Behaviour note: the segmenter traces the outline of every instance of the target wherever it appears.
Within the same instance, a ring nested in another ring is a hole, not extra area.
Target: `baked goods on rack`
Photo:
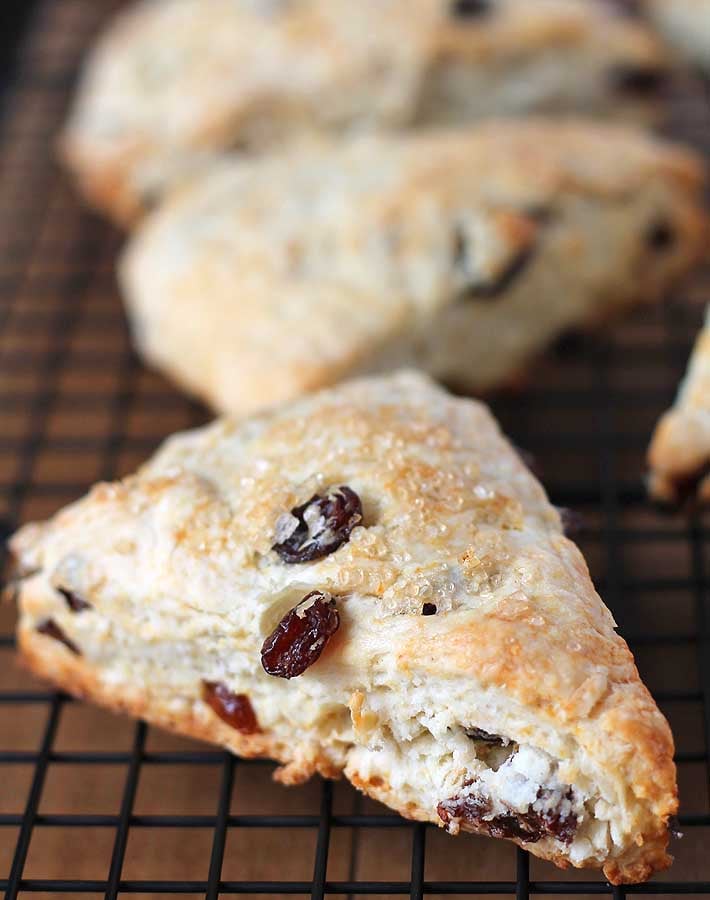
[[[633,305],[655,301],[693,266],[706,247],[707,226],[702,204],[704,165],[690,152],[635,129],[580,120],[527,119],[492,122],[464,131],[404,137],[369,136],[350,142],[318,143],[284,155],[256,160],[230,159],[170,198],[135,231],[121,264],[121,279],[137,347],[145,359],[218,410],[243,415],[362,372],[416,365],[467,391],[486,391],[515,378],[561,333],[608,321]]]
[[[90,202],[127,224],[158,199],[167,186],[208,165],[225,150],[259,151],[316,131],[339,132],[436,124],[458,124],[491,115],[577,110],[646,119],[660,110],[659,88],[667,73],[667,56],[650,29],[588,0],[259,0],[145,0],[119,15],[100,39],[87,62],[74,108],[60,144],[63,156]]]
[[[594,588],[579,549],[565,537],[558,513],[482,403],[451,397],[419,373],[402,373],[352,382],[241,423],[227,420],[172,438],[137,474],[119,483],[103,484],[44,524],[26,525],[11,541],[18,563],[19,649],[29,668],[73,694],[248,756],[271,756],[283,764],[277,777],[292,784],[319,772],[329,778],[344,774],[357,788],[413,819],[509,839],[559,866],[599,866],[613,883],[642,880],[667,865],[668,817],[677,810],[673,745],[669,727],[639,678],[631,653]]]

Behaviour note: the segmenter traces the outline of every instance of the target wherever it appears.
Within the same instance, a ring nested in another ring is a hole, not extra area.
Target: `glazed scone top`
[[[421,375],[401,374],[385,378],[356,381],[239,425],[226,421],[173,439],[135,476],[115,485],[101,485],[45,525],[27,525],[12,542],[23,571],[41,570],[24,583],[29,596],[49,581],[79,594],[127,628],[159,642],[150,608],[173,611],[173,641],[201,634],[248,635],[256,647],[281,613],[314,589],[337,596],[344,624],[313,676],[362,685],[388,683],[397,687],[422,678],[473,678],[482,689],[497,688],[526,710],[530,725],[522,726],[517,712],[506,725],[519,740],[533,738],[554,753],[570,738],[601,765],[608,756],[614,773],[623,770],[639,803],[662,818],[674,809],[672,743],[667,726],[639,679],[627,646],[615,633],[613,619],[593,589],[581,553],[563,534],[559,517],[482,404],[452,398]],[[304,564],[286,565],[272,549],[279,517],[318,492],[346,484],[363,499],[364,518],[347,543],[323,559]],[[436,604],[436,615],[421,616],[424,602]],[[82,627],[81,617],[73,618],[71,628]],[[561,726],[565,736],[551,736]]]
[[[620,236],[647,273],[697,244],[701,226],[698,199],[703,172],[693,156],[633,129],[574,120],[493,121],[467,131],[421,135],[415,138],[367,137],[335,145],[319,143],[279,157],[226,161],[169,200],[138,229],[120,266],[137,341],[151,360],[177,373],[186,388],[199,392],[220,409],[241,414],[288,399],[373,365],[381,348],[387,346],[388,366],[398,356],[391,346],[401,340],[424,341],[433,315],[468,294],[475,305],[496,302],[474,298],[494,286],[526,253],[533,260],[537,243],[565,224],[565,205],[587,200],[619,206],[643,193],[645,204],[658,203],[658,220],[631,221],[634,230]],[[662,254],[649,253],[643,231],[658,223],[674,229],[675,247]],[[576,226],[566,234],[570,261],[584,258],[588,240]]]
[[[503,70],[519,71],[518,80],[499,101],[507,112],[535,108],[537,91],[543,100],[559,73],[541,71],[532,78],[527,68],[544,51],[585,54],[585,67],[596,69],[599,83],[610,84],[630,71],[657,71],[666,65],[664,54],[648,31],[587,0],[492,0],[479,4],[488,11],[478,15],[456,15],[451,0],[221,0],[151,0],[121,15],[102,37],[91,56],[63,142],[68,157],[81,176],[95,181],[94,190],[132,215],[130,207],[223,150],[279,143],[287,136],[314,130],[406,125],[413,122],[467,119],[466,105],[479,106]],[[467,68],[472,64],[488,68],[478,81],[468,84],[468,100],[457,97]]]

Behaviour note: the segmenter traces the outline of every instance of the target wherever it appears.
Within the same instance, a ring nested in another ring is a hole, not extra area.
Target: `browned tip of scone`
[[[541,636],[531,624],[525,604],[516,599],[477,623],[475,640],[459,629],[439,632],[434,638],[405,649],[404,655],[417,655],[429,672],[446,672],[449,666],[475,673],[484,685],[505,683],[507,689],[543,719],[552,709],[561,710],[583,752],[606,757],[608,767],[614,765],[623,770],[641,811],[634,826],[634,841],[623,853],[612,858],[604,865],[604,874],[614,884],[635,883],[669,867],[673,860],[666,850],[670,838],[668,822],[678,811],[674,742],[670,727],[640,679],[631,652],[624,641],[603,639],[594,627],[576,629],[572,653],[566,630]],[[567,557],[566,564],[580,570],[580,587],[586,566],[576,547],[565,538],[559,538],[559,548]],[[623,680],[613,686],[599,679],[594,669],[598,663],[618,673]],[[485,834],[490,832],[473,822],[461,826],[462,830]],[[570,862],[561,854],[548,857],[564,868]],[[513,835],[511,839],[524,848],[527,844]],[[586,660],[588,669],[579,669],[580,658]],[[535,679],[526,675],[535,670]]]
[[[603,872],[608,881],[614,885],[643,883],[652,876],[669,868],[675,859],[666,851],[669,838],[668,827],[656,836],[645,839],[643,844],[638,848],[638,856],[632,856],[624,861],[614,860],[604,865]]]
[[[707,503],[710,499],[710,310],[706,315],[706,321],[695,343],[686,374],[680,387],[673,407],[663,415],[657,425],[648,451],[649,479],[649,492],[654,499],[665,505],[677,505],[696,502]]]
[[[673,409],[664,414],[655,430],[648,453],[649,476],[648,485],[650,496],[662,505],[680,506],[692,501],[703,503],[710,503],[710,448],[701,441],[693,441],[694,428],[682,409]]]
[[[60,135],[56,143],[56,153],[60,162],[72,177],[82,199],[93,209],[105,215],[121,228],[128,229],[135,224],[145,210],[145,203],[133,191],[129,182],[130,154],[128,153],[121,159],[102,160],[97,158],[95,151],[84,148],[80,137],[69,126]]]

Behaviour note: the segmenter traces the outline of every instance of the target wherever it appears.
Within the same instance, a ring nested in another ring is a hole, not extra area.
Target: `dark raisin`
[[[49,618],[41,622],[36,626],[36,630],[40,633],[56,640],[64,644],[74,655],[82,655],[76,644],[66,635],[53,619]]]
[[[437,614],[437,606],[433,603],[425,602],[422,607],[422,616],[431,616]]]
[[[634,96],[648,96],[657,94],[666,86],[668,79],[667,73],[664,69],[653,66],[634,66],[618,65],[611,70],[610,77],[612,85],[617,91]]]
[[[578,534],[584,529],[585,524],[584,517],[577,511],[564,507],[556,507],[560,517],[564,533],[568,537]]]
[[[270,675],[289,679],[300,675],[317,661],[330,638],[338,630],[340,623],[339,615],[333,599],[328,595],[318,591],[313,591],[285,615],[270,636],[264,641],[261,652],[262,667]]]
[[[516,838],[528,843],[536,843],[546,834],[537,814],[527,814],[505,814],[494,817],[489,821],[485,823],[491,836],[498,838]]]
[[[537,843],[544,835],[544,829],[540,827],[536,814],[506,814],[490,817],[491,803],[485,798],[473,794],[463,797],[456,797],[439,803],[437,809],[440,818],[447,825],[455,819],[493,837],[500,838],[516,838],[528,843]]]
[[[234,694],[222,682],[203,681],[202,692],[202,699],[209,705],[219,718],[238,731],[243,734],[254,734],[260,731],[257,718],[248,696],[244,694]]]
[[[465,19],[481,17],[492,12],[492,5],[491,0],[452,0],[450,7],[450,15],[455,18]]]
[[[612,12],[617,13],[618,15],[630,18],[638,18],[642,15],[639,6],[641,0],[603,0],[604,4],[608,6]]]
[[[348,541],[353,528],[362,522],[362,505],[359,497],[350,487],[342,486],[331,491],[325,496],[315,495],[303,505],[294,508],[277,522],[274,549],[284,561],[291,564],[307,562],[327,556]]]
[[[468,259],[467,239],[462,229],[458,226],[454,230],[452,240],[452,248],[451,248],[453,263],[456,269],[462,268],[466,270]]]
[[[543,225],[549,224],[554,218],[554,211],[551,207],[540,204],[533,204],[524,208],[524,213],[526,217],[533,220],[538,224]]]
[[[676,239],[676,233],[674,228],[665,220],[659,220],[651,225],[646,232],[645,239],[647,246],[652,250],[656,252],[664,252],[669,250],[675,245]]]
[[[535,249],[534,244],[522,249],[514,256],[498,278],[493,281],[470,286],[465,293],[465,299],[493,300],[506,292],[525,269],[533,257]]]
[[[572,843],[578,824],[575,815],[562,816],[561,814],[536,812],[529,806],[527,813],[508,813],[490,817],[491,807],[489,799],[473,794],[462,797],[453,797],[438,804],[437,810],[440,818],[447,825],[453,820],[457,820],[493,837],[500,838],[514,838],[527,843],[535,843],[545,837],[552,837],[566,844]],[[572,789],[565,795],[568,800],[572,800]],[[538,797],[544,794],[540,790]]]
[[[86,601],[76,593],[62,587],[58,587],[57,590],[64,598],[69,608],[76,613],[92,609],[92,605]]]
[[[507,744],[508,740],[498,735],[489,733],[482,729],[474,727],[466,730],[467,736],[473,740],[480,741],[491,744],[496,744],[502,746]]]
[[[574,838],[578,825],[578,819],[572,814],[568,814],[563,816],[559,810],[554,812],[549,810],[542,813],[532,813],[541,821],[547,834],[566,844],[571,843]],[[574,801],[574,793],[571,787],[566,792],[564,799],[570,802]],[[538,798],[542,798],[549,797],[549,792],[542,789],[538,790]]]

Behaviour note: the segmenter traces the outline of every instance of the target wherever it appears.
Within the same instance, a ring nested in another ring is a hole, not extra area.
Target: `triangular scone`
[[[451,397],[422,375],[402,373],[346,384],[241,424],[225,421],[173,438],[135,475],[118,484],[104,484],[46,524],[25,526],[11,541],[19,564],[19,647],[29,667],[68,691],[243,754],[274,757],[282,762],[281,781],[295,783],[313,774],[345,775],[359,788],[409,817],[511,839],[562,866],[601,866],[612,882],[640,880],[667,866],[668,817],[677,810],[673,746],[669,727],[640,680],[630,652],[593,587],[581,553],[563,534],[558,513],[481,403]]]
[[[650,478],[649,485],[652,496],[664,502],[678,503],[694,496],[704,502],[710,501],[710,307],[706,315],[705,325],[699,335],[691,358],[686,376],[681,384],[674,406],[663,415],[656,428],[649,451]]]
[[[578,110],[644,118],[657,107],[667,67],[665,52],[649,29],[588,0],[273,0],[149,0],[120,15],[103,36],[88,63],[73,112],[61,142],[63,153],[89,200],[125,223],[153,204],[167,186],[229,149],[258,150],[316,131],[365,130],[437,123],[459,124],[495,114]]]
[[[710,0],[642,0],[642,4],[671,46],[686,60],[698,65],[706,70],[710,69]]]
[[[702,205],[703,168],[694,155],[636,130],[581,121],[528,120],[489,123],[466,132],[403,138],[365,138],[350,144],[320,145],[278,158],[227,162],[171,199],[136,232],[121,265],[122,282],[138,347],[147,359],[217,409],[241,416],[331,384],[348,375],[407,366],[421,367],[445,381],[479,392],[516,377],[527,362],[564,330],[602,321],[637,302],[654,300],[705,251],[706,225]]]

